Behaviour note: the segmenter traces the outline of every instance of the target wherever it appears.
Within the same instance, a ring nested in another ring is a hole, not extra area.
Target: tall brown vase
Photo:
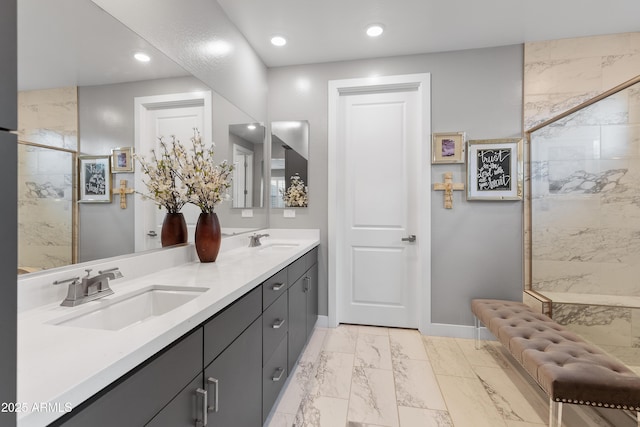
[[[173,245],[186,243],[188,240],[188,232],[186,222],[183,213],[167,213],[164,219],[161,232],[161,241],[162,247],[172,246]]]
[[[198,256],[201,262],[213,262],[216,260],[221,244],[221,230],[218,218],[216,213],[200,213],[196,226],[195,235],[195,245]]]

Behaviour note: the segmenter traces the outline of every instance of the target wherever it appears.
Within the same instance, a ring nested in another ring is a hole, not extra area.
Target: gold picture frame
[[[113,173],[130,173],[134,172],[133,147],[119,147],[112,149],[111,160],[111,169]]]
[[[448,132],[444,133],[432,133],[432,164],[456,164],[465,163],[466,136],[465,132]]]

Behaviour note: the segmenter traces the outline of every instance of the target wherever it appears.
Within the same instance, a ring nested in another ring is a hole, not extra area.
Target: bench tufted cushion
[[[540,386],[554,401],[608,407],[640,410],[640,377],[621,363],[597,347],[585,341],[577,335],[556,323],[548,316],[535,312],[523,303],[510,301],[481,299],[474,299],[472,303],[472,312],[509,351]]]

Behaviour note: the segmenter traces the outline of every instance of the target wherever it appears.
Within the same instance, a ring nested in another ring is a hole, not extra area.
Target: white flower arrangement
[[[213,145],[207,148],[203,144],[197,127],[191,140],[193,147],[188,151],[179,140],[172,136],[171,146],[164,142],[162,137],[159,138],[162,151],[159,156],[152,150],[153,159],[148,162],[142,156],[134,155],[141,164],[143,172],[148,176],[148,180],[144,182],[150,194],[143,194],[143,196],[154,201],[160,207],[165,207],[168,213],[177,213],[187,203],[198,205],[203,213],[211,213],[217,203],[229,198],[227,191],[231,186],[233,166],[225,160],[219,165],[215,165],[213,160],[214,152]]]
[[[135,154],[134,157],[140,164],[143,172],[147,175],[148,180],[142,182],[147,186],[148,193],[139,193],[146,199],[151,200],[160,208],[165,207],[168,213],[178,213],[189,200],[188,191],[186,186],[177,182],[179,164],[177,160],[176,151],[179,142],[172,136],[171,147],[162,139],[164,138],[159,136],[160,150],[159,154],[152,150],[152,159],[148,161],[142,156]]]
[[[197,129],[194,129],[194,135],[191,139],[193,146],[189,153],[180,144],[178,152],[179,174],[181,180],[187,188],[189,197],[188,202],[197,205],[203,213],[210,213],[214,211],[215,205],[230,198],[227,192],[231,185],[234,166],[225,160],[217,166],[214,162],[214,144],[207,148],[202,142],[201,136]]]
[[[287,190],[283,192],[283,198],[286,207],[307,207],[308,203],[308,189],[301,177],[297,173],[293,176],[291,176],[291,181],[290,185]]]

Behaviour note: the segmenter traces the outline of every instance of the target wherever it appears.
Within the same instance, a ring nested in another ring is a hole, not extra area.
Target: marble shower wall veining
[[[526,270],[531,272],[531,288],[554,298],[552,310],[554,319],[625,360],[629,365],[638,365],[639,355],[629,349],[640,345],[640,308],[636,309],[630,296],[640,296],[637,278],[640,274],[640,84],[636,84],[531,134],[528,180],[532,189],[525,208],[531,212],[530,221],[526,221],[524,233],[531,238],[531,247],[526,249],[531,261]],[[619,34],[525,44],[524,109],[525,130],[531,128],[566,111],[571,108],[637,76],[640,72],[640,33]],[[618,296],[617,306],[607,306],[605,295]],[[579,295],[587,295],[583,301],[574,301]],[[601,300],[590,306],[594,297]]]
[[[33,269],[50,268],[71,264],[73,260],[73,245],[72,238],[74,201],[73,196],[74,161],[71,153],[53,149],[59,148],[78,150],[78,117],[77,88],[65,88],[20,92],[18,99],[19,140],[53,147],[50,149],[20,144],[18,154],[18,255],[19,267],[29,270]]]

